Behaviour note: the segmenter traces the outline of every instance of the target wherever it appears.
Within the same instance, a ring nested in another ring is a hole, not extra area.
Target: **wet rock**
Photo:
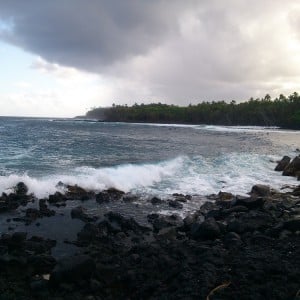
[[[83,279],[87,280],[90,278],[95,270],[95,264],[93,260],[90,256],[86,255],[79,255],[75,256],[63,258],[59,261],[51,273],[50,278],[50,283],[55,286],[61,283],[66,282],[77,282]]]
[[[74,208],[71,211],[71,218],[75,219],[79,219],[83,221],[84,222],[89,222],[93,220],[94,219],[86,214],[86,209],[81,206],[79,206]]]
[[[292,160],[284,170],[282,175],[285,176],[297,176],[297,173],[300,172],[300,155],[298,155]]]
[[[250,194],[252,198],[261,197],[266,197],[270,195],[270,187],[266,185],[258,184],[252,187]]]
[[[7,195],[6,194],[2,194],[2,196],[0,198],[0,212],[4,212],[8,210],[9,208],[9,207],[7,199]]]
[[[20,182],[15,186],[14,190],[17,195],[21,196],[25,196],[28,192],[28,187],[23,183],[25,182]]]
[[[153,204],[151,205],[158,205],[163,203],[163,202],[160,198],[156,197],[154,197],[149,201]]]
[[[200,207],[199,212],[205,214],[214,209],[218,209],[218,207],[214,202],[210,201],[206,202]]]
[[[142,233],[146,232],[150,230],[148,227],[142,226],[138,223],[131,217],[132,218],[127,218],[118,213],[110,212],[106,214],[105,215],[111,224],[112,225],[116,224],[115,225],[119,226],[120,230],[124,232],[132,231],[136,233]]]
[[[111,189],[105,190],[97,194],[96,195],[96,200],[99,204],[106,203],[113,201],[117,201],[122,199],[123,195],[125,194],[124,192],[114,188],[109,188]]]
[[[300,186],[299,186],[295,188],[294,188],[291,194],[295,196],[300,196]]]
[[[275,171],[282,171],[287,167],[290,162],[291,158],[288,156],[284,156],[278,163],[276,167],[275,166]]]
[[[187,202],[187,201],[192,199],[192,196],[190,195],[186,195],[175,193],[171,195],[174,197],[176,201],[183,202],[183,203]]]
[[[19,183],[15,188],[16,193],[10,193],[8,196],[6,193],[2,193],[1,197],[0,198],[0,212],[3,212],[17,209],[20,205],[24,206],[28,204],[28,202],[33,201],[34,197],[31,195],[27,195],[26,185],[22,184],[24,183]]]
[[[80,187],[77,185],[66,185],[67,191],[65,195],[69,200],[80,200],[82,201],[90,199],[94,196],[94,193],[86,191],[86,190],[81,187]]]
[[[103,234],[103,231],[100,230],[99,227],[94,224],[88,223],[86,223],[82,229],[77,235],[79,243],[88,244],[94,240],[95,240],[102,237],[107,236],[107,232],[106,234]]]
[[[61,193],[57,191],[57,192],[54,193],[56,194],[49,195],[48,202],[52,204],[56,204],[60,202],[63,202],[67,200],[66,196]]]
[[[26,217],[30,219],[31,221],[35,220],[41,216],[40,211],[37,209],[33,208],[30,208],[26,209]]]
[[[214,218],[210,218],[199,224],[200,223],[194,223],[191,229],[191,237],[195,239],[214,239],[220,236],[221,234],[220,228],[219,227],[217,223]]]
[[[169,200],[168,203],[170,207],[177,209],[181,209],[183,208],[183,204],[181,203],[177,200]]]
[[[40,214],[41,216],[45,216],[48,217],[53,216],[55,215],[55,211],[54,210],[50,210],[47,205],[45,199],[40,199],[39,202],[39,208]]]
[[[205,218],[202,214],[196,213],[192,214],[190,214],[183,219],[184,226],[184,230],[186,231],[190,231],[194,223],[202,223],[205,219]]]
[[[46,199],[40,199],[39,202],[39,209],[42,210],[46,210],[48,207],[46,203]]]
[[[234,195],[232,193],[224,192],[220,191],[217,196],[219,201],[232,201],[234,199]]]
[[[139,198],[138,196],[129,194],[125,194],[127,195],[124,195],[122,199],[124,203],[125,202],[130,203],[137,201]]]
[[[151,214],[147,216],[148,220],[153,226],[154,232],[157,232],[162,229],[168,227],[176,226],[177,227],[182,227],[183,225],[183,220],[178,216],[173,214],[173,215],[168,216],[156,214]]]

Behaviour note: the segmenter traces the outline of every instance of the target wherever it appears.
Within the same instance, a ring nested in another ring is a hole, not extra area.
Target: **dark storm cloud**
[[[163,99],[167,102],[188,103],[194,100],[246,99],[252,96],[262,96],[266,93],[273,93],[274,96],[282,92],[289,92],[300,83],[299,66],[300,62],[299,51],[300,6],[298,0],[225,0],[189,0],[185,1],[169,0],[110,0],[56,0],[48,1],[26,0],[0,1],[0,18],[13,24],[13,30],[0,32],[0,38],[38,55],[49,62],[72,67],[100,74],[112,82],[117,82],[113,96],[121,101],[126,102],[130,99]]]
[[[176,1],[172,1],[172,5],[167,5],[165,1],[158,0],[154,1],[141,0],[115,1],[92,0],[88,1],[80,0],[60,0],[42,1],[32,0],[22,1],[12,0],[0,2],[0,16],[5,20],[13,20],[13,29],[11,33],[2,34],[2,38],[9,42],[21,47],[26,50],[35,53],[52,62],[72,66],[90,71],[99,71],[101,67],[137,55],[146,53],[152,47],[161,44],[165,36],[176,29],[176,17],[182,10]]]

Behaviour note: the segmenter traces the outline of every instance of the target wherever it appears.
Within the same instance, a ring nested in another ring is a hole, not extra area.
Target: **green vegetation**
[[[130,107],[126,105],[116,105],[106,108],[94,108],[87,112],[86,117],[91,118],[108,121],[133,122],[173,123],[196,124],[233,125],[278,126],[284,128],[300,129],[300,96],[296,92],[287,97],[281,95],[277,98],[273,99],[267,94],[263,99],[251,99],[247,102],[237,103],[234,100],[229,103],[224,101],[216,102],[203,102],[196,105],[191,105],[183,107],[158,103],[156,104],[136,104]]]

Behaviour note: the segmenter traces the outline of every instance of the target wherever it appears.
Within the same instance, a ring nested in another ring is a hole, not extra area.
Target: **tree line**
[[[284,128],[300,129],[300,95],[295,92],[287,97],[281,94],[278,98],[272,99],[268,93],[265,97],[256,99],[250,98],[247,102],[236,103],[234,100],[229,103],[224,101],[202,102],[195,105],[190,104],[184,107],[159,103],[145,104],[134,104],[133,106],[121,105],[114,105],[110,107],[103,108],[103,107],[94,108],[87,112],[86,117],[106,121],[131,122],[168,123],[199,124],[218,125],[233,125],[278,126]]]

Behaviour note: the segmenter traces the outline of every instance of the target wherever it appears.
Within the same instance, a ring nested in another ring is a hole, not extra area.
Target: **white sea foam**
[[[156,164],[135,165],[129,164],[108,168],[102,168],[80,167],[73,170],[67,174],[61,175],[59,174],[37,178],[31,177],[26,174],[16,175],[18,174],[11,174],[7,176],[0,176],[0,192],[10,192],[12,189],[18,182],[22,181],[29,187],[29,192],[33,193],[38,197],[44,197],[60,189],[56,184],[60,181],[64,183],[73,185],[76,184],[84,188],[94,190],[101,190],[112,187],[128,192],[135,189],[142,189],[160,182],[165,178],[173,175],[183,162],[183,158],[178,158],[176,159]]]
[[[182,156],[175,159],[154,164],[147,164],[137,165],[129,164],[106,168],[100,168],[82,167],[71,170],[66,174],[59,174],[37,178],[31,177],[26,174],[11,174],[7,176],[0,176],[0,192],[9,192],[19,181],[23,181],[28,187],[30,192],[35,194],[38,197],[44,197],[58,190],[57,183],[61,181],[66,184],[76,184],[86,189],[99,190],[114,187],[127,192],[136,192],[145,194],[154,194],[162,196],[176,192],[178,193],[207,195],[213,193],[217,193],[221,190],[241,194],[249,192],[252,186],[258,183],[271,185],[274,188],[279,188],[285,184],[297,184],[296,179],[289,177],[284,177],[278,172],[273,171],[275,165],[274,161],[280,157],[253,154],[231,153],[214,159],[210,159],[200,156],[192,158]]]
[[[279,128],[281,127],[271,126],[232,126],[212,125],[208,125],[204,124],[200,125],[182,124],[175,124],[169,123],[171,124],[149,123],[123,123],[121,122],[117,124],[128,124],[145,126],[166,127],[192,128],[193,129],[208,131],[223,132],[233,132],[248,133],[246,132],[253,133],[275,133],[300,134],[300,131],[281,129]]]

